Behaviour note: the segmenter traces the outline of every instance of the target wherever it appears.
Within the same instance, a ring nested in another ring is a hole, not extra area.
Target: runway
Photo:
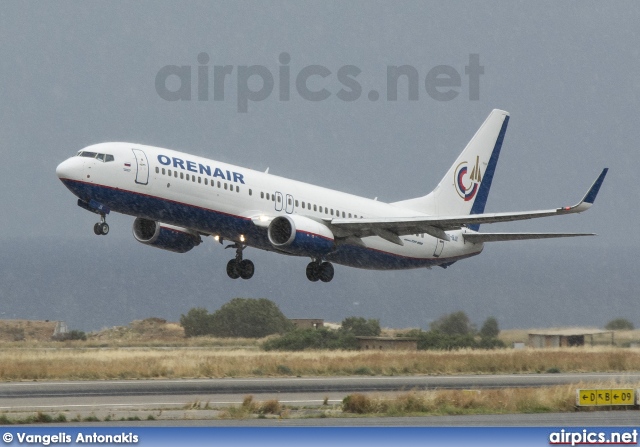
[[[35,411],[84,415],[93,414],[102,420],[108,415],[156,415],[173,420],[213,419],[221,409],[241,404],[244,397],[251,394],[256,401],[276,400],[287,407],[307,409],[313,417],[314,408],[338,408],[344,397],[354,392],[375,393],[389,393],[412,390],[504,388],[513,387],[537,387],[570,384],[640,384],[640,373],[587,373],[583,374],[538,374],[431,376],[282,378],[244,378],[163,380],[89,381],[41,382],[12,382],[0,384],[0,412],[16,414]],[[606,420],[621,420],[615,425],[625,425],[630,413],[637,423],[638,412],[609,412]],[[492,418],[501,423],[508,419],[504,415],[499,417],[486,416],[476,423],[487,426]],[[427,420],[433,422],[434,418],[418,419],[421,423],[412,420],[409,424],[424,425]],[[519,415],[515,425],[527,423],[527,415]],[[594,417],[592,413],[583,413],[582,419]],[[336,425],[345,424],[346,419],[336,419]],[[453,421],[462,422],[464,417],[455,417]],[[396,418],[388,418],[395,424],[401,421]],[[443,423],[450,424],[451,420],[439,419]],[[558,424],[558,418],[552,418],[553,423]],[[474,420],[467,420],[466,424],[473,424]],[[361,421],[357,425],[367,425]]]

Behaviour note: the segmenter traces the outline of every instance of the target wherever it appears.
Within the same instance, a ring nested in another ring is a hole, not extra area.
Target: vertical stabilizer
[[[393,204],[397,206],[410,209],[431,215],[444,215],[453,216],[471,214],[483,214],[509,119],[509,113],[502,110],[494,109],[484,122],[434,190],[429,194],[420,198],[405,200]]]

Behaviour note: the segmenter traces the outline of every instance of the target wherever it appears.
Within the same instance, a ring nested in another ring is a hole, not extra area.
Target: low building
[[[324,326],[324,319],[289,319],[289,321],[293,323],[297,329],[316,329],[320,328]]]
[[[584,346],[587,338],[590,344],[594,346],[594,335],[598,344],[614,344],[614,332],[591,328],[567,328],[565,329],[554,329],[535,331],[528,334],[529,341],[528,346],[535,348],[563,347]]]
[[[417,338],[399,337],[384,337],[362,336],[356,336],[360,350],[417,350]]]

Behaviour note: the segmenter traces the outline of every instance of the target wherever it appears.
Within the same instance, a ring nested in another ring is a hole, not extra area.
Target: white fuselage
[[[58,176],[73,193],[86,202],[94,200],[114,211],[186,228],[204,235],[210,235],[260,249],[283,252],[270,243],[266,233],[266,227],[259,224],[261,218],[266,220],[283,215],[301,215],[317,221],[329,223],[331,219],[343,218],[418,217],[421,213],[389,204],[277,176],[167,149],[128,143],[102,143],[82,149],[112,156],[113,160],[105,161],[100,159],[78,156],[70,158],[59,165],[57,171]],[[462,233],[471,231],[464,228],[447,232],[449,242],[424,234],[401,235],[402,246],[377,236],[363,237],[358,244],[337,238],[334,249],[322,257],[327,261],[366,269],[398,269],[449,265],[457,260],[478,254],[482,251],[482,243],[465,243]]]

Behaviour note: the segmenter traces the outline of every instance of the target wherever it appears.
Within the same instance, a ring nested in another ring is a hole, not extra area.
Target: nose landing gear
[[[78,199],[77,205],[82,208],[95,214],[99,214],[102,220],[94,225],[94,233],[97,235],[104,235],[108,234],[109,230],[109,226],[106,222],[106,215],[110,213],[110,209],[106,206],[92,199],[87,202],[81,199]]]
[[[94,233],[97,235],[107,235],[109,232],[109,226],[106,222],[106,217],[103,213],[101,216],[101,222],[96,223],[94,226]]]
[[[235,243],[224,248],[236,248],[236,256],[227,263],[226,271],[228,276],[232,279],[236,279],[241,278],[246,280],[251,278],[254,275],[255,267],[252,261],[243,259],[242,251],[247,247],[242,245]]]

